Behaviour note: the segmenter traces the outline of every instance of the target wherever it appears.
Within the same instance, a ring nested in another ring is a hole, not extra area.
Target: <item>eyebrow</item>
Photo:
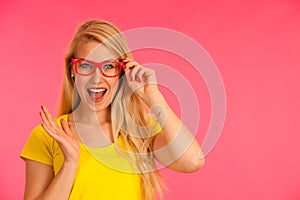
[[[108,60],[103,61],[103,62],[114,61],[117,59],[110,59]]]
[[[109,62],[117,60],[118,59],[110,59],[102,61],[98,62],[100,61],[96,61],[89,59],[83,58],[83,60],[87,61],[91,61],[96,63]]]

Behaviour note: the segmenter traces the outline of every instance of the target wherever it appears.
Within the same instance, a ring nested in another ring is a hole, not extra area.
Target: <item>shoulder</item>
[[[50,136],[49,135],[44,129],[41,125],[40,123],[39,125],[38,125],[32,129],[31,133],[29,137],[34,140],[35,139],[46,142],[46,143],[50,142],[51,143],[53,142],[53,138]],[[60,120],[62,119],[66,120],[68,119],[68,115],[62,115],[56,118],[55,119],[55,120],[59,126],[61,126],[60,124]]]
[[[61,127],[61,123],[60,122],[62,119],[66,121],[67,123],[68,121],[68,115],[70,114],[64,114],[62,115],[61,115],[56,118],[55,119],[55,120],[60,127]]]
[[[43,127],[40,124],[35,127],[32,130],[22,151],[20,155],[22,158],[26,158],[28,159],[37,161],[48,164],[48,165],[52,165],[52,159],[54,154],[55,156],[55,153],[59,152],[59,148],[55,140],[45,131]],[[68,120],[67,119],[67,115],[63,115],[56,118],[55,119],[58,124],[61,124],[58,122],[62,119]]]

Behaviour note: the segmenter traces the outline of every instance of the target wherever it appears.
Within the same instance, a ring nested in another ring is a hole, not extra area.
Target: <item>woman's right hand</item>
[[[41,117],[43,122],[41,124],[44,129],[58,144],[60,148],[64,155],[64,163],[67,164],[74,164],[78,165],[79,158],[80,154],[80,146],[79,142],[74,136],[70,129],[70,128],[65,120],[60,120],[61,126],[60,128],[57,123],[52,116],[47,107],[43,106],[42,107],[42,112],[40,112]]]

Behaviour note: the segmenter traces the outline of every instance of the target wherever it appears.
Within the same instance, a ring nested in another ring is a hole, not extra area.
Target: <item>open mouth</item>
[[[98,101],[102,100],[103,96],[106,94],[107,90],[106,88],[90,88],[88,89],[87,90],[87,91],[90,97],[93,101]]]

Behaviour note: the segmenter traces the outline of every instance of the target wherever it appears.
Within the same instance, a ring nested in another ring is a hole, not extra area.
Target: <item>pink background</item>
[[[0,74],[1,100],[0,109],[1,157],[0,174],[0,199],[22,199],[25,175],[24,163],[18,156],[32,128],[40,122],[39,116],[40,104],[46,104],[54,111],[60,87],[63,64],[63,57],[75,28],[83,21],[94,18],[105,19],[118,25],[122,30],[150,26],[174,29],[192,37],[206,49],[217,65],[224,81],[227,95],[227,117],[221,137],[206,159],[206,165],[196,173],[185,174],[163,169],[171,192],[166,195],[166,199],[186,199],[227,200],[252,199],[293,200],[300,199],[299,187],[300,183],[300,127],[299,123],[300,99],[299,87],[300,83],[300,2],[296,0],[243,1],[191,1],[157,0],[145,2],[134,0],[117,2],[113,1],[80,1],[76,3],[72,1],[19,1],[1,0],[0,5],[0,53],[1,61]],[[192,75],[186,77],[191,81],[200,100],[201,118],[200,133],[196,137],[201,141],[208,126],[210,114],[210,102],[205,85],[201,79],[195,82]],[[136,59],[142,62],[154,62],[163,63],[169,55],[162,53],[159,58],[157,51],[142,53],[136,52]],[[177,111],[176,99],[165,89],[166,96]],[[180,61],[175,61],[173,67],[183,73],[190,72],[180,69]]]

